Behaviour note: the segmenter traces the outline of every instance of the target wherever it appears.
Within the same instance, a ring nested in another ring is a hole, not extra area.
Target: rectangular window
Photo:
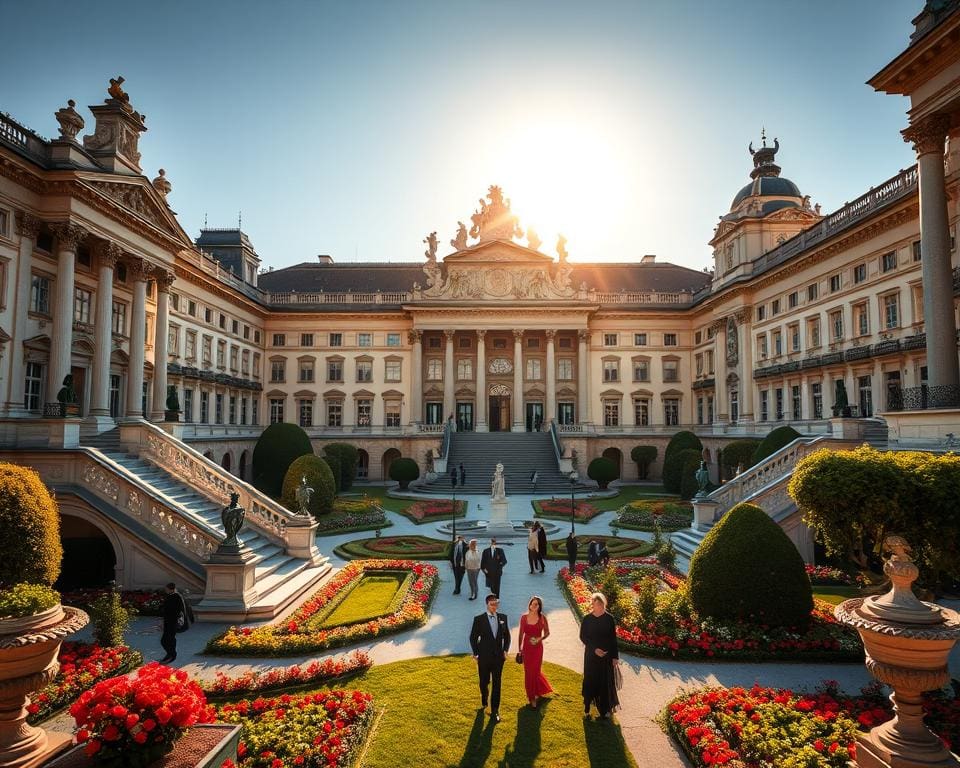
[[[260,362],[261,358],[260,353],[254,351],[253,356],[252,371],[254,379],[260,379],[261,375],[261,366]]]
[[[239,332],[239,322],[236,320],[232,320],[231,327],[231,332],[236,336]]]
[[[603,363],[603,382],[615,382],[619,381],[619,361],[615,360],[605,360]]]
[[[783,420],[784,416],[784,393],[782,388],[775,388],[776,420]]]
[[[799,302],[799,296],[798,292],[794,291],[788,295],[788,306],[792,309],[797,307]]]
[[[389,428],[399,428],[401,425],[401,406],[400,402],[394,401],[385,402],[385,426]]]
[[[883,297],[884,328],[888,330],[899,327],[899,309],[898,294],[891,294]]]
[[[112,301],[112,332],[121,336],[125,335],[126,323],[126,314],[127,306],[124,302]]]
[[[370,427],[372,423],[372,400],[367,398],[361,398],[356,400],[357,418],[357,425],[360,427]]]
[[[250,338],[250,328],[246,323],[243,327],[243,339],[245,340],[249,340]]]
[[[678,346],[677,334],[673,333],[665,333],[663,336],[663,342],[664,346]]]
[[[697,424],[703,424],[704,408],[704,399],[700,396],[696,401],[696,414]]]
[[[427,361],[427,380],[436,381],[442,380],[443,376],[443,367],[442,360],[434,358]]]
[[[698,377],[702,376],[703,372],[703,355],[698,353],[695,357],[695,362],[696,376]]]
[[[270,424],[284,422],[284,398],[272,398],[269,400],[270,410]]]
[[[30,362],[25,365],[25,385],[24,406],[27,411],[37,412],[41,411],[42,374],[42,367],[40,363],[34,362]]]
[[[433,337],[428,337],[427,342],[428,348],[433,349],[441,349],[441,338],[438,336],[431,336]]]
[[[857,378],[859,399],[859,417],[866,418],[872,417],[873,413],[872,404],[872,375],[861,376]]]
[[[260,330],[256,329],[254,331],[254,343],[256,344],[260,344],[261,338],[261,334]]]
[[[820,329],[820,322],[819,318],[813,318],[808,321],[808,330],[810,342],[810,347],[815,348],[821,346]]]
[[[736,423],[739,419],[739,394],[737,390],[732,390],[730,393],[730,419],[732,423]]]
[[[30,308],[33,312],[46,315],[50,314],[50,280],[44,277],[34,275],[32,278],[31,289],[31,299]]]
[[[204,318],[206,323],[212,323],[213,314],[211,309],[209,307],[204,309]]]
[[[278,347],[285,346],[285,334],[279,333],[274,333],[272,339],[273,337],[273,346]]]
[[[563,336],[559,338],[558,346],[562,349],[572,349],[572,338]],[[641,334],[645,338],[646,334]]]
[[[185,358],[189,361],[194,361],[196,358],[196,331],[187,331],[185,337]]]
[[[799,385],[793,385],[791,388],[792,410],[792,419],[796,421],[801,420],[801,390]]]
[[[922,256],[921,247],[921,241],[917,240],[912,243],[912,253],[913,261],[917,262],[921,261]]]
[[[168,328],[168,339],[167,337],[168,354],[176,356],[178,355],[179,345],[179,327],[171,324]]]
[[[616,400],[605,400],[603,404],[604,406],[604,425],[609,427],[612,426],[619,426],[620,422],[620,403]]]
[[[461,359],[457,361],[457,380],[472,380],[473,376],[472,365],[472,361],[468,359]]]
[[[208,336],[204,336],[202,342],[202,360],[205,365],[210,365],[212,361],[212,337]]]
[[[343,382],[343,364],[341,360],[327,360],[327,382]]]
[[[773,332],[772,336],[773,342],[773,352],[774,356],[778,356],[782,354],[783,350],[782,345],[782,332],[778,330]]]
[[[328,400],[326,404],[327,412],[327,427],[342,427],[342,415],[343,405],[342,400]]]
[[[854,317],[858,336],[864,336],[869,334],[869,321],[868,308],[866,302],[864,302],[854,306]]]
[[[679,399],[673,398],[666,398],[663,400],[664,410],[664,422],[666,426],[675,426],[679,425]]]
[[[301,383],[312,383],[314,380],[314,360],[300,360],[298,368],[298,381]]]
[[[391,347],[397,347],[401,346],[401,333],[388,333],[386,336],[386,346]],[[468,343],[467,346],[469,346],[469,339],[466,339]]]
[[[841,274],[837,274],[830,277],[830,290],[832,293],[841,290]]]
[[[230,368],[233,373],[237,373],[239,370],[239,348],[231,344],[230,351]]]
[[[853,279],[855,284],[863,283],[866,279],[866,264],[858,264],[853,269]]]
[[[224,396],[221,392],[215,395],[215,424],[222,424],[224,415],[223,411],[224,401]]]
[[[896,251],[892,251],[883,255],[881,261],[882,271],[885,273],[894,270],[897,265],[897,255]]]
[[[560,358],[557,362],[557,379],[561,381],[568,381],[573,379],[573,360],[568,358]]]
[[[191,316],[196,317],[197,313],[197,305],[195,301],[189,300],[187,307],[187,314]]]
[[[767,358],[768,354],[768,340],[766,334],[762,334],[757,337],[758,345],[758,355],[761,360]]]
[[[540,349],[540,339],[537,337],[527,337],[527,349]]]
[[[201,391],[200,400],[200,423],[204,424],[209,423],[209,393],[205,391]]]
[[[818,283],[812,283],[807,288],[807,298],[808,302],[814,302],[818,297]]]
[[[225,330],[226,326],[226,319],[227,319],[225,315],[221,313],[219,316],[219,326],[220,328]]]
[[[356,381],[359,383],[369,383],[373,381],[372,372],[373,365],[372,361],[358,361],[356,365]]]
[[[679,381],[679,361],[675,360],[663,360],[663,382],[675,382]]]
[[[472,344],[471,337],[467,336],[460,336],[458,340],[458,347],[461,349],[470,349]],[[399,346],[399,342],[398,344],[393,346]],[[397,334],[398,338],[399,340],[399,334]],[[388,336],[388,343],[389,341],[389,334]],[[387,346],[390,346],[389,342]]]
[[[842,311],[838,310],[829,314],[832,338],[834,342],[839,341],[843,339],[843,318]]]
[[[232,425],[236,425],[237,409],[237,396],[231,395],[228,401],[228,423]]]
[[[193,398],[194,392],[192,388],[184,388],[184,395],[183,404],[184,418],[185,422],[193,422]]]
[[[251,424],[255,426],[259,425],[259,401],[255,396],[251,402]]]
[[[528,359],[526,362],[526,380],[539,380],[542,378],[541,371],[541,360],[537,359]]]
[[[314,343],[314,334],[310,333],[301,333],[300,340],[300,345],[304,347],[312,347]]]
[[[248,376],[250,371],[250,354],[249,350],[244,349],[241,354],[241,372],[243,376]]]
[[[506,340],[502,338],[494,338],[493,343],[493,349],[498,350],[506,349]]]
[[[401,381],[401,361],[397,360],[387,360],[385,363],[385,381],[390,382],[397,382]]]
[[[760,390],[760,422],[766,422],[769,418],[769,390]]]
[[[647,333],[634,333],[634,346],[647,346]]]
[[[222,369],[226,366],[226,340],[218,340],[217,347],[217,366]]]
[[[247,425],[248,417],[248,398],[244,396],[245,397],[241,397],[240,406],[240,425]]]
[[[801,348],[800,327],[798,323],[793,325],[789,326],[788,330],[790,339],[791,352],[799,352]]]
[[[618,335],[614,333],[605,333],[603,339],[604,337],[604,346],[609,347],[613,347],[617,346],[618,340]]]
[[[756,308],[756,315],[757,321],[761,321],[765,320],[766,316],[766,309],[765,305],[761,305]]]
[[[357,342],[359,347],[372,347],[372,333],[358,333]]]
[[[642,398],[634,400],[635,422],[637,426],[649,426],[650,420],[650,403],[649,399]]]
[[[270,381],[273,383],[281,383],[285,382],[285,360],[271,360],[271,376]]]
[[[813,413],[812,417],[815,419],[823,419],[823,400],[822,387],[821,383],[817,382],[811,384],[811,390],[813,405]]]
[[[90,325],[91,318],[92,298],[91,292],[82,288],[75,287],[74,292],[74,297],[73,318],[74,322]]]
[[[298,422],[300,427],[313,427],[313,399],[300,399],[298,402]]]
[[[771,307],[772,316],[777,316],[781,311],[781,303],[779,298],[773,300]]]

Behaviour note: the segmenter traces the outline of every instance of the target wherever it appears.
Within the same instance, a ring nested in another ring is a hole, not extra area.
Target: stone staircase
[[[498,462],[503,462],[507,495],[532,493],[530,478],[534,470],[538,472],[537,494],[570,493],[570,479],[558,467],[556,453],[549,432],[458,432],[452,434],[447,462],[447,474],[420,485],[417,489],[423,492],[449,495],[451,491],[449,468],[464,465],[467,477],[465,486],[457,486],[457,493],[490,494],[492,477]],[[581,492],[588,487],[578,483],[577,491]]]
[[[249,508],[246,522],[238,537],[253,553],[254,583],[257,597],[248,610],[246,620],[270,619],[283,612],[297,600],[315,590],[331,569],[326,557],[299,557],[290,553],[278,529],[258,524],[263,518],[263,513],[251,515]],[[210,491],[190,482],[186,474],[174,473],[137,452],[131,452],[121,439],[120,428],[82,439],[81,444],[84,449],[95,452],[111,464],[134,476],[143,487],[153,495],[159,496],[189,523],[215,531],[220,538],[225,536],[221,520],[222,501],[211,497]],[[232,490],[246,489],[259,494],[242,480],[229,476]],[[212,621],[223,616],[204,616]],[[212,468],[225,472],[211,463]],[[165,436],[166,441],[175,440]]]

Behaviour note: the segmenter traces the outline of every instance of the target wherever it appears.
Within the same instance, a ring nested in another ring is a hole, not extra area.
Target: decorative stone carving
[[[172,185],[166,177],[165,171],[162,167],[157,174],[159,175],[152,180],[152,185],[157,192],[165,199],[172,189]]]
[[[515,237],[519,238],[523,236],[523,232],[518,223],[518,217],[512,214],[509,199],[504,200],[500,186],[491,185],[488,191],[488,202],[480,198],[480,210],[474,213],[471,217],[473,224],[469,233],[471,237],[478,238],[481,243],[491,240],[511,240]]]
[[[513,329],[513,335],[515,343],[521,343],[523,338],[524,333],[525,331],[521,329]]]
[[[27,212],[21,211],[16,211],[15,217],[17,234],[22,237],[27,237],[36,241],[42,227],[43,221],[37,217]]]
[[[465,225],[462,221],[458,221],[458,229],[455,238],[450,241],[451,246],[458,252],[467,249],[467,229]]]
[[[133,257],[127,263],[128,272],[131,278],[135,281],[148,281],[153,277],[154,267],[150,262],[144,259]]]
[[[122,256],[123,252],[120,246],[114,242],[100,241],[95,248],[95,252],[101,266],[105,266],[114,269]]]
[[[507,397],[511,396],[511,391],[509,387],[503,384],[496,383],[491,385],[489,388],[489,392],[490,396]]]
[[[67,107],[59,109],[55,114],[55,118],[58,122],[60,126],[59,130],[61,139],[72,141],[76,141],[76,134],[84,127],[85,123],[82,117],[75,109],[75,101],[71,99],[67,102]]]
[[[412,330],[408,332],[408,341],[411,345],[418,344],[422,342],[422,332],[419,330]]]
[[[505,358],[494,358],[489,362],[488,369],[489,373],[496,375],[501,374],[510,374],[513,370],[513,365],[509,359]]]
[[[561,234],[559,233],[556,248],[559,260],[561,264],[565,263],[567,261],[568,255],[566,248],[567,239]]]
[[[542,242],[535,231],[532,227],[527,227],[527,237],[528,247],[533,250],[538,250]]]
[[[735,366],[738,362],[739,351],[738,328],[734,316],[730,315],[726,321],[726,361],[728,366]]]
[[[67,250],[76,251],[80,243],[87,237],[88,233],[86,229],[72,222],[60,222],[51,226],[52,231],[57,240],[57,246],[58,250]]]
[[[428,247],[424,254],[429,262],[436,264],[437,249],[438,245],[436,231],[429,234],[423,241]]]
[[[110,84],[108,88],[108,94],[114,99],[129,106],[129,95],[121,88],[122,84],[125,80],[124,76],[119,76],[115,79],[110,77]]]
[[[152,273],[157,285],[158,292],[169,293],[170,290],[175,281],[175,275],[173,272],[162,269],[157,269]]]
[[[92,488],[115,502],[119,499],[119,484],[113,476],[101,467],[92,464],[85,467],[82,474],[83,481]]]
[[[90,182],[92,186],[126,208],[145,219],[152,224],[166,231],[171,231],[163,216],[148,197],[140,186],[131,184],[108,182]]]
[[[916,123],[912,124],[901,132],[905,141],[913,144],[914,149],[918,156],[929,153],[936,153],[943,154],[945,147],[946,136],[950,126],[950,118],[946,115],[932,115]]]

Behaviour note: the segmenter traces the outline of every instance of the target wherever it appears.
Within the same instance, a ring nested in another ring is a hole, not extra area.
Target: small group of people
[[[466,472],[463,464],[461,462],[458,467],[455,465],[450,467],[449,475],[451,482],[451,486],[455,488],[459,484],[461,487],[465,485],[466,481]]]
[[[584,668],[582,688],[585,716],[589,716],[591,706],[595,706],[601,718],[608,718],[619,706],[616,681],[619,661],[616,637],[616,622],[606,610],[606,599],[601,592],[592,595],[591,611],[581,622],[580,639],[584,646]],[[469,641],[473,656],[477,663],[482,708],[490,707],[491,721],[500,722],[499,710],[501,695],[502,671],[511,647],[511,636],[507,615],[499,612],[499,596],[490,593],[486,598],[486,611],[474,617],[470,632]],[[525,691],[530,707],[537,708],[540,698],[552,693],[552,687],[542,672],[543,644],[550,635],[549,624],[543,610],[543,599],[535,594],[529,601],[526,613],[521,616],[518,629],[519,651],[515,660],[523,665]]]
[[[480,573],[484,573],[486,586],[489,592],[499,598],[501,581],[504,567],[508,562],[502,547],[498,546],[495,538],[491,539],[491,545],[481,552],[477,548],[477,539],[471,539],[467,544],[462,536],[458,535],[451,550],[450,560],[454,576],[454,595],[461,594],[463,576],[467,576],[471,600],[477,599],[478,595]]]
[[[545,563],[544,558],[546,554],[547,546],[547,537],[543,526],[539,521],[535,521],[529,531],[527,544],[528,560],[531,574],[536,572],[545,573]]]

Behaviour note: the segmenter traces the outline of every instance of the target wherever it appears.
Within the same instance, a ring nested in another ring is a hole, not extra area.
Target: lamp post
[[[576,471],[571,471],[569,478],[571,485],[571,534],[575,536],[575,489],[578,479],[578,475]]]
[[[456,538],[456,496],[457,478],[456,469],[454,468],[450,476],[451,481],[453,498],[452,507],[452,542],[455,546]]]

